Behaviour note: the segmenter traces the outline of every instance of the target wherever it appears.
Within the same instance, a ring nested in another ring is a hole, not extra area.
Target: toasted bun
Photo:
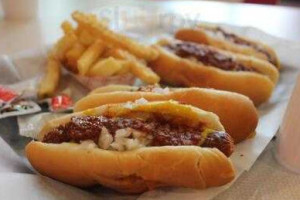
[[[210,45],[218,48],[237,53],[251,56],[268,61],[268,57],[264,54],[258,51],[252,47],[250,46],[243,45],[239,45],[227,40],[214,37],[207,33],[206,28],[208,26],[202,25],[200,25],[195,28],[187,28],[179,29],[175,34],[175,38],[186,41],[189,41],[204,44]],[[239,37],[251,43],[258,44],[265,51],[271,56],[271,58],[274,62],[276,68],[279,69],[280,67],[280,62],[274,50],[270,47],[269,46],[258,41],[251,40],[251,39],[240,36]],[[216,27],[211,27],[214,28]]]
[[[34,168],[42,174],[73,185],[84,187],[100,184],[122,192],[131,193],[140,193],[153,188],[165,186],[174,186],[200,188],[198,189],[226,184],[234,178],[234,170],[231,161],[222,153],[218,149],[212,148],[203,148],[196,146],[180,146],[146,147],[130,151],[121,152],[101,149],[92,143],[87,145],[86,143],[78,144],[72,143],[50,144],[33,141],[26,146],[26,154],[28,159]],[[123,104],[105,105],[100,107],[69,115],[50,121],[43,129],[39,136],[41,140],[46,132],[57,126],[68,122],[73,115],[100,115],[104,114],[114,116],[124,116],[131,115],[135,112],[146,112],[166,114],[175,117],[184,117],[186,124],[203,123],[205,127],[216,130],[224,130],[216,115],[187,105],[182,105],[172,101],[167,101],[163,102],[154,102],[143,104]]]
[[[114,103],[121,103],[131,101],[133,102],[138,99],[143,98],[149,101],[153,101],[174,100],[184,104],[188,104],[210,112],[212,112],[219,116],[221,123],[225,128],[226,132],[230,134],[236,143],[240,142],[250,136],[255,130],[258,123],[258,114],[251,100],[245,96],[236,93],[202,88],[193,88],[171,89],[168,93],[164,94],[148,92],[133,91],[138,89],[133,87],[115,85],[113,86],[106,86],[95,90],[89,95],[76,102],[74,109],[77,112],[107,104]],[[122,91],[126,87],[129,91]],[[112,88],[111,92],[108,91]]]
[[[230,71],[226,71],[213,67],[209,67],[198,62],[192,60],[181,58],[174,54],[157,45],[156,48],[160,53],[159,57],[155,61],[151,62],[151,66],[160,76],[164,82],[174,85],[194,87],[203,87],[231,91],[243,94],[249,97],[253,101],[256,106],[268,100],[271,95],[278,77],[278,72],[273,81],[271,80],[270,76],[261,74],[260,73],[239,71],[238,72]],[[252,63],[256,68],[260,67],[254,63],[257,62],[264,62],[250,57],[249,60],[244,62]],[[237,55],[238,59],[247,59]],[[266,68],[271,69],[269,65],[264,65]]]
[[[108,92],[119,91],[134,91],[138,89],[138,87],[127,85],[111,84],[112,85],[108,85],[100,87],[99,87],[91,91],[89,94],[100,93]]]
[[[234,170],[231,162],[226,156],[216,149],[203,148],[194,146],[182,146],[172,147],[168,146],[162,147],[151,147],[143,148],[132,151],[121,152],[104,150],[97,148],[89,148],[79,144],[64,143],[62,144],[47,144],[40,142],[31,142],[26,147],[26,154],[28,159],[34,168],[42,174],[72,185],[83,187],[92,186],[98,184],[126,193],[140,193],[157,187],[168,186],[188,187],[201,189],[209,187],[219,186],[227,183],[234,179]]]

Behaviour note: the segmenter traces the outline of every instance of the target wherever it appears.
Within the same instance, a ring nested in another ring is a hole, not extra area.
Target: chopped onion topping
[[[153,89],[152,92],[162,94],[168,94],[170,91],[168,87],[164,88],[157,87]]]
[[[138,104],[142,105],[148,103],[148,101],[146,99],[142,98],[139,99],[134,102],[137,104]]]
[[[129,150],[133,150],[139,148],[144,147],[150,143],[152,139],[151,137],[147,137],[147,134],[144,133],[140,131],[135,130],[131,128],[120,129],[116,130],[114,137],[109,132],[106,127],[102,127],[101,133],[98,140],[98,144],[99,148],[107,150],[107,149],[121,151]],[[94,145],[96,144],[92,142]]]
[[[81,141],[80,143],[82,146],[83,147],[88,149],[92,149],[97,147],[97,146],[94,142],[93,140],[83,140],[85,141]]]
[[[105,149],[105,150],[109,148],[110,145],[113,141],[113,137],[108,131],[106,127],[103,127],[101,131],[101,133],[98,140],[98,144],[100,148]]]

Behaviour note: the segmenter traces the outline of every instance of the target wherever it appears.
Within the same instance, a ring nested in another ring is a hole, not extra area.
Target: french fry
[[[155,73],[148,67],[143,63],[142,62],[131,60],[129,66],[130,64],[130,69],[132,73],[133,74],[138,77],[145,82],[149,84],[155,84],[159,82],[160,81],[160,77]]]
[[[99,26],[108,27],[108,20],[106,19],[101,19],[99,20],[95,14],[85,13],[84,16],[85,14],[85,19],[87,20],[89,24],[94,24],[92,25]],[[85,26],[84,24],[78,23],[79,27]],[[79,11],[75,11],[74,13],[80,13]],[[85,29],[84,27],[83,29]]]
[[[154,59],[158,56],[158,52],[154,48],[140,44],[137,42],[121,34],[116,33],[108,28],[108,24],[106,20],[98,20],[95,14],[85,14],[78,12],[74,12],[72,16],[73,18],[78,24],[76,30],[69,21],[64,21],[61,25],[64,35],[54,46],[48,54],[47,71],[40,84],[38,91],[38,96],[42,98],[53,95],[58,86],[61,75],[61,65],[64,64],[70,70],[81,75],[92,76],[107,76],[120,75],[128,73],[132,73],[147,83],[152,84],[159,82],[159,78],[144,62],[144,60],[148,61]],[[113,51],[106,55],[107,49],[109,49],[113,47]]]
[[[78,60],[81,56],[85,50],[86,48],[79,42],[78,42],[73,45],[73,47],[68,51],[67,51],[65,55],[66,59],[66,64],[68,68],[72,71],[76,73],[78,72],[77,66],[77,62]]]
[[[123,35],[114,32],[110,30],[105,26],[100,23],[93,23],[86,14],[77,11],[72,14],[73,19],[80,25],[85,27],[91,33],[96,37],[100,37],[105,42],[110,44],[110,45],[128,50],[129,52],[138,57],[144,59],[148,61],[155,59],[158,55],[158,52],[153,48],[149,46],[145,46]]]
[[[66,51],[68,51],[74,44],[77,40],[77,36],[73,33],[63,36],[63,37],[58,41],[50,52],[50,56],[51,56],[58,60],[62,61],[64,58]]]
[[[133,56],[126,51],[119,48],[110,48],[105,52],[105,56],[109,57],[109,56],[119,59],[126,60],[130,60],[134,58]]]
[[[79,24],[77,22],[77,27],[74,32],[75,32],[75,33],[78,37],[84,29],[85,31],[84,27],[83,27]]]
[[[90,23],[96,26],[99,26],[108,27],[108,20],[106,19],[101,19],[99,20],[95,14],[85,14]]]
[[[61,66],[60,62],[51,57],[49,58],[48,59],[46,73],[41,82],[38,89],[38,96],[39,98],[43,98],[48,97],[53,95],[55,91],[58,86],[61,74]]]
[[[79,59],[77,63],[78,69],[80,75],[86,75],[93,63],[97,62],[96,61],[103,52],[105,48],[105,47],[104,43],[100,40],[96,40],[92,45],[87,48]]]
[[[130,73],[130,62],[125,60],[120,61],[118,62],[122,62],[122,68],[118,71],[117,71],[115,75],[122,75],[128,73]]]
[[[108,58],[102,59],[97,62],[90,70],[89,72],[89,76],[111,76],[113,75],[121,69],[122,69],[122,62],[119,61],[114,58],[110,57]]]
[[[88,21],[89,19],[89,23],[94,24],[96,26],[100,26],[98,25],[106,27],[108,26],[108,21],[106,19],[98,20],[96,16],[97,15],[90,14],[86,14],[86,17]],[[87,29],[85,25],[80,23],[78,23],[77,29],[75,31],[76,34],[79,35],[80,35],[82,31],[87,31]]]
[[[138,77],[142,80],[149,84],[154,84],[159,82],[160,80],[159,76],[148,67],[147,68],[146,64],[139,60],[133,55],[126,51],[121,49],[113,49],[108,52],[108,55],[115,57],[115,58],[127,60],[130,63],[128,63],[130,70],[134,75]]]
[[[98,25],[106,27],[108,26],[108,21],[105,19],[98,20],[96,16],[97,15],[91,14],[86,14],[87,21],[88,19],[90,24],[91,23],[97,26]],[[87,30],[85,26],[85,25],[78,23],[78,27],[75,31],[77,35],[81,35],[79,34],[83,31],[86,31]]]
[[[95,42],[95,37],[86,30],[82,30],[79,34],[79,40],[82,44],[86,46],[90,46],[91,44]]]
[[[75,31],[73,26],[72,25],[69,21],[65,21],[61,24],[61,28],[62,28],[65,35],[74,33],[74,31]]]

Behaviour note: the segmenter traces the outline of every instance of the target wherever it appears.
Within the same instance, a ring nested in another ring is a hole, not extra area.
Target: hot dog
[[[189,41],[213,46],[218,48],[237,53],[255,57],[261,59],[268,61],[278,69],[280,68],[280,62],[274,50],[269,46],[258,41],[251,40],[251,39],[240,36],[232,32],[230,32],[218,26],[207,25],[203,24],[199,24],[199,25],[193,28],[184,28],[180,29],[175,33],[175,37],[180,40]]]
[[[133,102],[138,99],[143,98],[150,101],[174,100],[184,104],[188,104],[210,112],[212,112],[218,115],[222,124],[234,140],[235,143],[243,141],[254,133],[258,122],[258,115],[255,107],[249,98],[236,93],[203,88],[161,88],[159,85],[143,87],[137,87],[125,85],[110,85],[108,86],[100,87],[94,90],[87,96],[79,100],[74,106],[74,111],[81,111],[107,104],[114,103],[122,103],[130,101]]]
[[[253,101],[256,106],[268,100],[271,95],[279,75],[278,70],[269,63],[265,61],[257,59],[253,57],[245,56],[221,50],[210,46],[189,42],[174,40],[164,40],[154,47],[160,52],[159,58],[151,62],[151,67],[159,74],[163,82],[173,85],[179,86],[200,87],[205,87],[231,91],[240,93],[246,95]]]
[[[126,193],[140,193],[153,188],[167,186],[175,186],[197,188],[201,189],[226,184],[234,178],[234,169],[228,156],[233,152],[233,140],[224,130],[216,115],[191,106],[179,104],[173,101],[162,101],[160,102],[144,102],[106,105],[62,117],[48,122],[39,134],[39,141],[31,141],[26,148],[26,155],[33,167],[42,174],[75,186],[86,187],[98,184]]]

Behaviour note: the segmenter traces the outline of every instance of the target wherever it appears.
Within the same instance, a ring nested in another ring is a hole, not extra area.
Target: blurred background
[[[300,0],[219,0],[219,1],[236,2],[250,3],[261,4],[266,4],[277,5],[294,6],[298,6],[299,8],[300,4]]]
[[[232,2],[239,2],[248,3],[263,4],[280,5],[291,6],[295,6],[299,7],[300,5],[300,0],[219,0],[217,1]]]
[[[261,4],[278,5],[291,6],[295,6],[300,7],[300,0],[210,0],[213,1],[217,1],[230,2],[247,3]]]
[[[137,14],[134,12],[127,7],[141,7],[143,12],[152,14],[156,12],[162,15],[167,15],[173,13],[182,18],[186,18],[197,21],[207,21],[207,22],[228,24],[238,26],[254,27],[272,35],[289,40],[300,41],[300,0],[205,0],[113,0],[31,0],[0,0],[0,54],[10,54],[24,50],[40,47],[52,43],[61,35],[60,24],[63,20],[70,19],[70,14],[75,10],[79,10],[87,12],[93,11],[98,14],[111,15],[114,17],[120,17],[123,11],[129,14]]]
[[[274,5],[291,6],[293,6],[300,7],[300,0],[208,0],[211,1],[216,1],[225,2],[242,3],[248,3],[259,4]]]

